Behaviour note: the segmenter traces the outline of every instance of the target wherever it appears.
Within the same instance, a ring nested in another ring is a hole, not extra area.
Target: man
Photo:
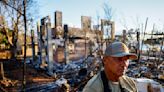
[[[116,42],[109,44],[106,49],[104,56],[102,61],[104,65],[104,69],[99,73],[92,78],[85,86],[83,90],[83,92],[138,92],[136,86],[135,82],[132,79],[125,75],[125,71],[127,70],[129,63],[128,59],[137,59],[137,56],[135,54],[129,53],[129,49],[128,48],[124,43],[120,42]]]

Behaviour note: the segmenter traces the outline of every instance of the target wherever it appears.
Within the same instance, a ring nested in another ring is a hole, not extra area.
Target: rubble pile
[[[160,60],[156,60],[152,59],[148,60],[141,59],[139,62],[131,61],[130,62],[129,68],[127,72],[127,75],[134,78],[147,78],[152,79],[158,82],[164,86],[164,61],[162,60],[158,61]]]
[[[83,88],[90,78],[97,73],[100,69],[101,62],[100,60],[95,58],[96,57],[89,57],[86,59],[81,59],[77,61],[71,62],[70,63],[66,65],[56,64],[55,69],[54,68],[56,75],[56,76],[58,80],[56,81],[57,85],[67,85],[62,87],[66,88],[65,87],[69,89],[71,91],[82,91]],[[65,82],[60,82],[61,80],[65,80]]]
[[[76,61],[72,61],[68,64],[66,64],[58,63],[54,64],[54,70],[53,68],[55,80],[52,82],[44,84],[39,85],[35,85],[31,86],[26,89],[26,92],[33,92],[40,91],[45,92],[43,91],[50,92],[53,90],[53,92],[77,92],[82,91],[83,88],[90,78],[94,76],[100,69],[101,62],[100,59],[93,57],[87,57],[87,60],[86,58],[80,59]]]

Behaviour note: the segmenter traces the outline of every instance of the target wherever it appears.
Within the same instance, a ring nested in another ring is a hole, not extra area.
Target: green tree
[[[11,49],[12,53],[12,58],[13,58],[17,57],[15,56],[17,51],[17,47],[18,35],[19,31],[23,31],[24,29],[24,25],[23,18],[24,20],[23,16],[24,10],[23,11],[24,7],[23,2],[25,0],[1,0],[0,4],[1,8],[1,15],[5,17],[5,20],[2,21],[4,21],[2,27],[3,27],[3,31],[5,31],[6,39],[10,44]],[[27,20],[26,22],[30,21],[30,19],[35,17],[37,13],[34,13],[37,8],[36,5],[37,7],[36,1],[34,0],[26,0],[26,11]],[[9,41],[9,34],[10,36],[12,34],[12,39],[13,40]],[[9,28],[12,30],[13,30],[12,33],[9,33],[8,27]],[[35,7],[34,5],[35,3]],[[6,22],[7,20],[7,24]],[[35,15],[32,15],[33,14]]]

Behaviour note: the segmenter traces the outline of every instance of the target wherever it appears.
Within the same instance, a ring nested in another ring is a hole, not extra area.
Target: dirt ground
[[[4,66],[4,70],[5,80],[0,79],[0,92],[2,91],[3,92],[16,92],[20,91],[23,87],[22,85],[23,81],[22,83],[23,77],[23,63],[22,63],[19,61],[4,61],[3,66]],[[38,85],[49,83],[55,81],[55,78],[49,76],[44,72],[46,71],[41,70],[37,70],[33,68],[31,64],[27,64],[26,67],[26,83],[25,87],[29,87],[33,86]]]

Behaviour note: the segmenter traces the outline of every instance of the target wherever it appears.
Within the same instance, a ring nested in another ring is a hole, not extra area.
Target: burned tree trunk
[[[0,79],[4,80],[5,79],[4,75],[3,62],[0,62]]]

